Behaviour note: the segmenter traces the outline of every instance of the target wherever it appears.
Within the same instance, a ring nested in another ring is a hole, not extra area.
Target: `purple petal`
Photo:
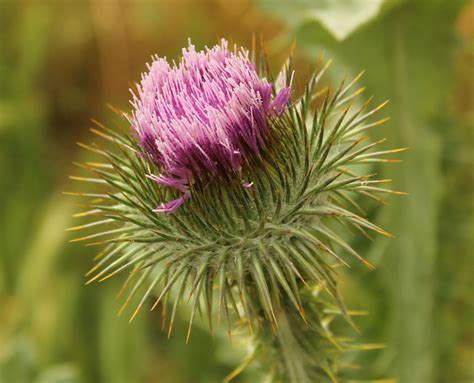
[[[186,200],[190,198],[190,196],[189,192],[186,192],[180,197],[176,199],[163,203],[157,208],[152,211],[156,212],[170,214],[176,211]]]
[[[288,87],[281,89],[273,101],[271,105],[271,107],[276,114],[277,115],[281,115],[286,107],[290,99],[291,93],[291,89]]]
[[[188,192],[187,181],[182,179],[178,179],[162,176],[164,175],[147,175],[147,177],[164,186],[172,187],[177,189],[183,192]]]

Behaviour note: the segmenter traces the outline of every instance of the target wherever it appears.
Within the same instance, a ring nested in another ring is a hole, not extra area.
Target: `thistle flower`
[[[272,85],[258,77],[255,67],[249,60],[249,52],[244,50],[229,52],[226,41],[222,40],[220,45],[198,53],[190,42],[188,49],[183,49],[183,55],[180,64],[171,66],[166,60],[155,56],[152,64],[148,66],[149,72],[143,75],[141,83],[138,87],[138,96],[133,93],[134,118],[133,127],[146,154],[163,170],[163,174],[149,176],[153,180],[162,185],[176,188],[184,193],[180,198],[167,203],[163,203],[156,211],[169,213],[174,211],[189,197],[188,184],[197,177],[238,172],[241,166],[241,157],[258,153],[264,144],[268,132],[267,119],[268,114],[281,114],[289,100],[290,88],[285,86],[271,101]]]
[[[263,53],[257,61],[245,50],[229,52],[223,40],[220,45],[199,52],[190,44],[178,66],[156,56],[132,98],[133,114],[121,113],[133,134],[119,133],[100,124],[91,130],[116,148],[80,144],[106,161],[81,164],[97,176],[88,178],[77,176],[71,178],[99,185],[100,189],[91,193],[72,193],[91,198],[89,209],[77,216],[99,217],[93,221],[70,229],[77,230],[106,225],[110,228],[75,239],[105,245],[89,275],[89,281],[102,281],[125,270],[130,271],[122,291],[130,291],[120,312],[125,309],[142,287],[147,287],[132,314],[131,321],[150,297],[155,297],[152,309],[162,305],[163,324],[171,335],[177,308],[183,301],[192,300],[188,339],[197,310],[206,313],[212,333],[216,315],[218,324],[224,318],[229,336],[237,317],[254,333],[255,353],[271,358],[270,369],[276,380],[301,383],[336,379],[339,368],[337,356],[340,348],[351,347],[346,340],[333,335],[328,324],[338,315],[351,322],[351,311],[346,309],[338,290],[338,265],[349,265],[348,255],[370,266],[340,235],[351,226],[367,235],[367,231],[390,235],[365,218],[358,203],[358,198],[367,197],[380,202],[384,194],[402,194],[379,186],[389,180],[377,180],[370,168],[375,164],[397,161],[382,157],[402,150],[374,150],[383,140],[364,144],[365,132],[387,120],[369,121],[384,104],[368,110],[370,100],[357,107],[351,106],[363,89],[354,88],[360,75],[347,84],[343,81],[334,91],[320,88],[320,80],[330,65],[319,62],[303,93],[290,98],[292,73],[291,54],[274,82]],[[361,174],[361,163],[370,174]]]

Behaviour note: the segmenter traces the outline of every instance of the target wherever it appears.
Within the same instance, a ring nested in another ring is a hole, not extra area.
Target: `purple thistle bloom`
[[[290,88],[283,88],[272,101],[272,85],[264,79],[259,78],[254,66],[249,59],[249,52],[245,50],[230,52],[227,47],[228,43],[223,39],[220,45],[197,52],[190,42],[188,49],[184,49],[181,63],[170,65],[165,59],[155,56],[148,73],[142,75],[141,85],[137,85],[137,94],[133,94],[132,104],[134,108],[133,119],[133,127],[145,151],[152,160],[164,170],[162,175],[150,175],[151,179],[162,185],[175,188],[185,193],[179,198],[161,205],[156,211],[170,213],[174,211],[189,197],[188,185],[195,179],[205,174],[215,175],[237,170],[241,167],[242,157],[252,153],[258,153],[264,142],[268,131],[267,118],[268,114],[278,115],[283,112],[290,99]]]

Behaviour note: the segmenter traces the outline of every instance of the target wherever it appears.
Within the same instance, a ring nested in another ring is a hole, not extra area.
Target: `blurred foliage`
[[[304,0],[286,0],[276,3],[271,0],[261,0],[260,3],[263,9],[274,14],[285,21],[293,30],[293,33],[307,23],[318,22],[338,40],[343,40],[360,27],[378,15],[382,7],[383,0],[374,0],[370,1],[362,0],[322,0],[318,1]]]
[[[354,245],[379,267],[373,273],[356,266],[345,275],[344,294],[350,307],[368,310],[371,314],[359,320],[362,341],[387,343],[386,349],[348,356],[350,361],[363,365],[363,374],[370,378],[397,378],[400,383],[467,382],[474,380],[472,255],[474,226],[473,132],[474,114],[474,5],[465,1],[301,0],[297,1],[243,0],[170,1],[80,0],[2,0],[0,8],[0,382],[218,382],[237,365],[245,345],[231,344],[217,333],[214,340],[198,326],[189,345],[185,345],[186,316],[179,320],[170,341],[161,331],[161,319],[154,313],[143,312],[130,326],[126,317],[116,317],[119,305],[114,296],[122,281],[117,278],[100,285],[84,286],[83,275],[92,264],[93,249],[67,244],[69,237],[63,230],[74,223],[72,213],[80,209],[60,192],[74,187],[65,181],[72,170],[71,162],[81,157],[74,142],[88,137],[89,117],[114,123],[104,104],[109,103],[127,109],[128,87],[139,75],[152,53],[175,57],[190,36],[196,45],[212,44],[221,36],[248,47],[253,34],[263,33],[276,68],[291,42],[296,39],[301,74],[322,51],[334,59],[335,78],[365,69],[364,82],[376,102],[390,99],[391,124],[373,134],[389,138],[391,145],[410,147],[402,165],[378,169],[393,182],[395,188],[410,192],[410,197],[392,201],[383,209],[368,207],[376,222],[394,233],[397,239],[376,238],[371,244],[354,236]],[[254,382],[258,373],[255,368],[234,381]]]

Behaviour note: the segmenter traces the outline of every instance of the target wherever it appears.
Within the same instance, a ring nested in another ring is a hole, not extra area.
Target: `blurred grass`
[[[204,329],[196,328],[190,345],[185,346],[185,309],[169,342],[161,331],[159,314],[143,312],[131,326],[126,317],[117,317],[119,278],[100,285],[84,286],[83,275],[91,265],[92,249],[70,245],[64,229],[72,224],[71,213],[79,209],[75,201],[61,195],[61,191],[78,189],[66,181],[74,160],[83,155],[76,150],[75,141],[91,139],[87,131],[89,117],[112,121],[104,106],[108,102],[127,109],[128,87],[139,75],[152,53],[175,57],[190,36],[196,45],[211,44],[220,36],[248,46],[253,34],[264,34],[277,67],[291,41],[296,38],[301,72],[323,51],[335,59],[334,78],[366,69],[363,82],[377,102],[389,98],[391,123],[373,134],[387,137],[392,146],[410,146],[402,165],[379,168],[386,178],[394,178],[394,187],[410,192],[410,196],[399,200],[392,199],[388,207],[369,211],[379,223],[393,232],[397,238],[389,240],[377,238],[371,243],[355,238],[353,243],[379,267],[371,273],[356,266],[346,277],[346,300],[351,307],[370,310],[370,315],[360,321],[364,341],[387,343],[387,349],[350,356],[365,367],[363,373],[372,378],[395,377],[401,383],[466,382],[474,380],[472,257],[474,225],[473,214],[473,124],[474,4],[463,1],[375,1],[368,10],[362,1],[351,0],[352,12],[347,12],[343,1],[281,1],[213,0],[191,2],[94,0],[86,1],[28,1],[2,0],[0,8],[0,382],[218,382],[232,370],[241,356],[242,348],[218,337],[213,341]],[[255,382],[255,369],[235,381]]]

